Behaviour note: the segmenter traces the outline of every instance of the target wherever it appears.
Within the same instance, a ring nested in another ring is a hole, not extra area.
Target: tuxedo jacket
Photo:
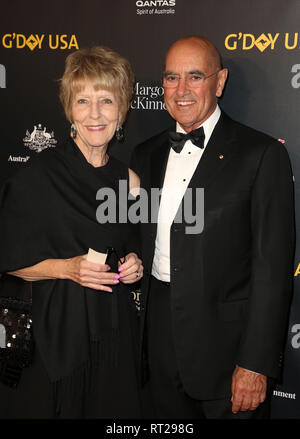
[[[170,235],[170,269],[172,328],[179,373],[185,390],[191,397],[199,399],[214,399],[230,396],[232,374],[236,365],[276,378],[280,373],[293,281],[294,235],[294,209],[293,178],[287,151],[282,144],[269,136],[234,121],[222,113],[187,188],[204,188],[204,227],[202,233],[187,235],[185,219],[180,223],[172,223]],[[142,186],[150,194],[151,188],[162,188],[170,147],[167,130],[136,147],[133,153],[131,167],[140,177]],[[145,272],[142,282],[142,332],[144,341],[146,330],[144,325],[149,285],[154,253],[157,223],[141,223],[142,255]]]

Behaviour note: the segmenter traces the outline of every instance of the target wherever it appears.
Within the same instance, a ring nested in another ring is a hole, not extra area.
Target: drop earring
[[[117,140],[120,142],[124,139],[124,132],[122,127],[119,123],[118,121],[118,123],[115,135]]]
[[[72,123],[71,126],[71,135],[74,140],[77,136],[77,131],[76,127],[74,123]]]

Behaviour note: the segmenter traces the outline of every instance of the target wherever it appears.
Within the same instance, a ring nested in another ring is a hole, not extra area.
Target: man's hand
[[[238,366],[236,366],[232,379],[232,412],[236,413],[239,411],[254,410],[264,401],[266,396],[267,380],[266,376],[261,374],[255,373]]]

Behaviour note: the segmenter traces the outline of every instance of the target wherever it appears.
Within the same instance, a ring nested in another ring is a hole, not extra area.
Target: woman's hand
[[[87,261],[87,255],[82,255],[84,256],[79,256],[68,259],[65,260],[65,273],[60,277],[70,279],[82,286],[97,290],[112,292],[112,289],[107,285],[114,285],[119,283],[120,274],[110,272],[110,267],[106,264],[99,264]]]
[[[140,280],[143,276],[143,272],[144,268],[143,267],[142,262],[135,253],[129,253],[125,258],[125,262],[121,264],[119,263],[119,267],[118,269],[120,273],[120,281],[125,284],[131,284],[136,282]]]
[[[48,259],[40,262],[32,266],[10,272],[9,274],[14,275],[28,281],[34,281],[56,279],[69,279],[85,287],[97,290],[113,292],[109,285],[116,285],[121,281],[126,284],[130,284],[139,280],[143,275],[143,269],[142,262],[135,253],[130,253],[126,256],[126,260],[123,264],[119,264],[119,273],[114,273],[110,271],[110,267],[106,264],[97,264],[86,260],[88,255],[82,255],[67,259]]]

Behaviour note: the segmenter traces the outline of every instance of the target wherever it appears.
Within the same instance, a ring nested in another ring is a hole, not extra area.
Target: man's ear
[[[216,97],[218,97],[218,98],[222,96],[223,90],[225,86],[228,75],[228,69],[224,68],[225,69],[220,70],[217,75],[217,80]]]

